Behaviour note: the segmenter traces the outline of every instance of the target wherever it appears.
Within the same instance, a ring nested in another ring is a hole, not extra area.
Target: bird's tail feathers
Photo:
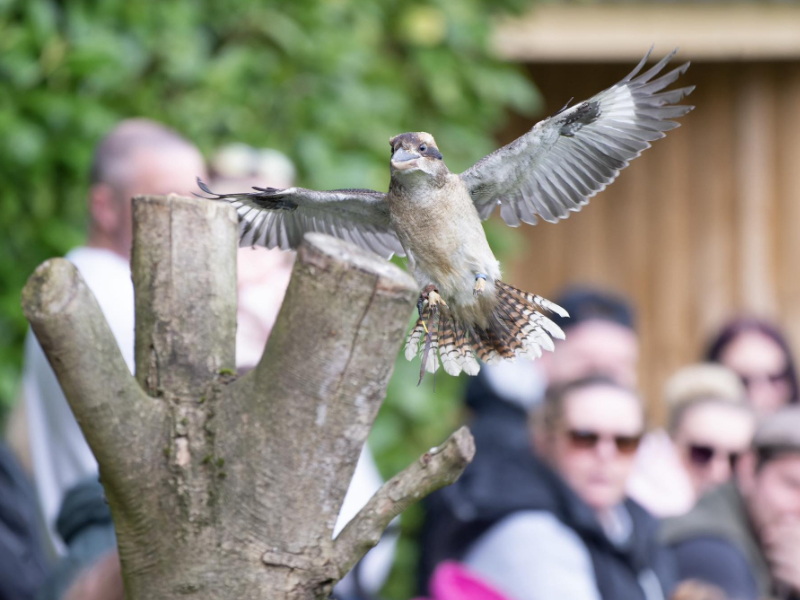
[[[420,382],[425,372],[435,373],[441,365],[449,375],[459,375],[462,371],[470,375],[477,375],[480,368],[477,358],[489,365],[505,360],[513,361],[518,357],[533,359],[540,357],[543,350],[553,351],[554,347],[553,339],[564,339],[564,333],[558,325],[545,315],[542,310],[564,317],[570,316],[563,308],[537,295],[531,294],[500,281],[495,281],[497,303],[485,328],[462,322],[454,316],[447,306],[423,307],[422,312],[407,339],[405,347],[405,356],[409,361],[418,356],[422,359]]]

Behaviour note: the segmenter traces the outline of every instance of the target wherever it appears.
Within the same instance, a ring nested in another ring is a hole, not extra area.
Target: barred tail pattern
[[[519,357],[534,359],[540,357],[543,350],[553,351],[554,347],[553,339],[564,339],[564,334],[560,327],[540,311],[544,311],[564,317],[570,316],[563,308],[537,295],[531,294],[500,281],[495,281],[498,302],[486,328],[481,328],[469,323],[461,322],[444,305],[433,309],[425,307],[407,339],[405,347],[405,358],[412,360],[419,356],[423,362],[423,372],[435,373],[441,365],[449,375],[459,375],[462,371],[470,375],[477,375],[480,369],[478,360],[490,364]]]

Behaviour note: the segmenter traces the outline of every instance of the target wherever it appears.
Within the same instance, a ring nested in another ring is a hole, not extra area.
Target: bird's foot
[[[433,308],[437,308],[440,306],[448,307],[446,303],[437,291],[434,290],[429,293],[428,298],[428,303],[429,307]]]
[[[440,306],[448,307],[446,303],[439,293],[438,288],[433,284],[429,284],[422,292],[420,299],[421,301],[418,306],[424,306],[427,302],[427,307],[430,309],[434,309]]]
[[[475,295],[481,295],[485,291],[486,287],[486,275],[482,273],[477,273],[475,279],[473,293]]]

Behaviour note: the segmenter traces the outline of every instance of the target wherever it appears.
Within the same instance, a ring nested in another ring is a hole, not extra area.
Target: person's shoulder
[[[704,535],[684,540],[672,546],[680,580],[694,579],[717,586],[723,590],[729,598],[751,599],[755,600],[758,596],[758,589],[755,575],[743,552],[734,544],[720,536]]]
[[[579,598],[583,600],[599,600],[590,553],[576,532],[561,521],[551,512],[538,510],[516,512],[503,518],[478,539],[464,558],[467,567],[510,597],[526,600],[538,600],[550,598]]]
[[[74,264],[82,274],[92,273],[97,270],[108,271],[129,271],[130,268],[128,262],[122,257],[109,250],[82,246],[71,249],[64,257]]]
[[[660,526],[659,535],[662,542],[668,545],[673,545],[699,537],[708,537],[735,541],[741,529],[740,512],[737,508],[736,489],[730,484],[726,484],[705,494],[688,513],[663,520]]]
[[[109,250],[99,248],[79,247],[70,251],[65,258],[74,264],[80,273],[82,278],[96,297],[105,312],[112,310],[130,312],[132,317],[133,289],[130,266],[126,259]]]
[[[470,553],[485,551],[518,551],[530,554],[538,549],[552,556],[586,555],[587,551],[579,535],[550,512],[539,510],[526,510],[513,513],[500,520],[483,534],[475,543]]]
[[[512,532],[549,532],[554,534],[559,533],[574,532],[551,512],[544,510],[522,510],[511,514],[502,519],[494,526],[493,530]]]

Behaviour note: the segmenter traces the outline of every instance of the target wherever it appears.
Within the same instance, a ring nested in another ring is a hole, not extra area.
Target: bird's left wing
[[[321,232],[343,239],[388,259],[394,254],[404,255],[403,249],[390,223],[389,212],[384,193],[363,189],[351,189],[320,191],[294,187],[285,189],[267,188],[254,188],[254,192],[227,194],[215,194],[198,178],[199,188],[213,199],[227,201],[237,209],[240,227],[240,246],[264,246],[268,248],[294,249],[299,246],[306,232]]]
[[[674,104],[693,91],[693,86],[662,92],[687,70],[688,62],[653,80],[675,54],[677,48],[649,70],[638,75],[649,57],[650,51],[631,73],[620,82],[588,100],[539,122],[528,133],[484,158],[460,175],[467,187],[481,218],[486,219],[499,204],[501,216],[508,225],[519,226],[521,222],[535,224],[538,216],[552,223],[567,217],[570,211],[577,211],[616,178],[620,171],[649,147],[651,141],[664,137],[666,131],[679,126],[671,119],[683,116],[694,107]]]

